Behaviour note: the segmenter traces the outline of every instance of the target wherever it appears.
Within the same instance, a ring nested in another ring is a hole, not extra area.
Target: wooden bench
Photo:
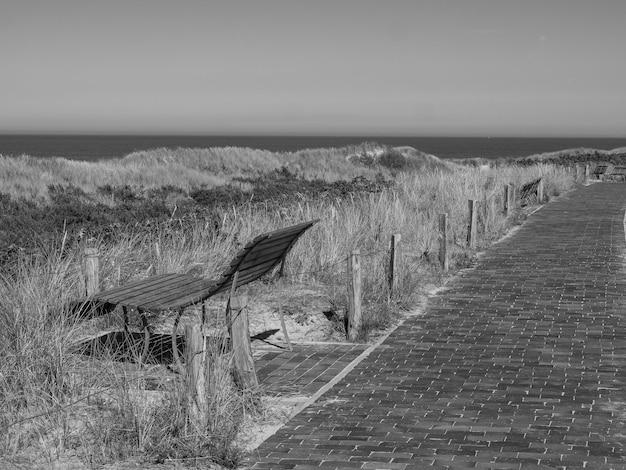
[[[626,166],[615,166],[612,170],[608,178],[614,181],[626,181]]]
[[[597,164],[594,169],[592,175],[597,179],[602,179],[603,176],[610,174],[611,170],[610,166],[607,164]]]
[[[540,178],[522,186],[520,190],[520,195],[519,197],[522,202],[522,204],[527,203],[530,198],[534,196],[537,197],[538,195],[538,191],[539,185],[542,179]]]
[[[162,274],[97,293],[89,297],[86,302],[96,308],[106,304],[107,308],[98,311],[110,311],[118,305],[122,306],[125,320],[125,329],[128,333],[128,308],[136,310],[141,317],[144,334],[144,346],[140,361],[145,362],[151,337],[145,312],[159,312],[168,311],[177,313],[172,332],[172,347],[175,362],[178,362],[177,331],[179,321],[186,308],[195,305],[201,305],[203,324],[206,318],[204,301],[219,293],[230,291],[232,297],[237,288],[257,280],[284,262],[285,258],[300,236],[319,220],[314,220],[260,235],[246,245],[234,258],[218,280],[209,280],[185,274]]]

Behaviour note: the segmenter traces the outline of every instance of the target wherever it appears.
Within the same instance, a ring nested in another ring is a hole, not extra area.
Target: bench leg
[[[128,310],[126,306],[124,305],[122,306],[123,312],[124,326],[124,330],[127,335],[129,335],[129,331],[128,324],[129,320],[128,315]]]
[[[177,330],[180,319],[182,315],[183,311],[181,308],[178,312],[173,324],[171,343],[172,344],[173,364],[175,366],[181,366],[180,359],[178,352],[177,339]]]
[[[139,310],[141,317],[144,333],[144,344],[142,352],[140,361],[142,365],[145,364],[149,349],[150,337],[150,333],[147,320],[145,313],[141,310]]]

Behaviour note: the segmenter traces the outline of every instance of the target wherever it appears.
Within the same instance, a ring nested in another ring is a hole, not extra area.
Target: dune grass
[[[0,185],[2,192],[15,198],[36,201],[49,201],[49,186],[73,186],[89,194],[96,194],[99,188],[104,186],[119,187],[129,186],[134,189],[148,190],[171,186],[187,192],[197,188],[213,188],[224,185],[238,178],[253,178],[283,168],[303,179],[331,182],[362,177],[373,179],[378,175],[389,178],[395,171],[394,165],[376,164],[356,164],[350,155],[365,154],[378,150],[387,155],[399,155],[390,148],[373,143],[357,146],[334,149],[309,149],[296,152],[275,153],[262,150],[235,147],[200,149],[177,148],[173,149],[163,148],[134,152],[123,158],[96,162],[89,162],[59,158],[36,158],[25,155],[17,157],[0,156]],[[430,169],[438,167],[448,168],[452,165],[435,158],[425,159],[421,154],[415,155],[415,149],[405,149],[403,159],[405,169]],[[398,158],[388,161],[398,162]]]
[[[320,221],[297,243],[286,261],[286,282],[320,285],[334,308],[345,309],[345,258],[353,248],[362,252],[365,319],[361,338],[366,341],[373,332],[391,325],[401,310],[410,310],[429,284],[438,284],[445,277],[437,263],[439,213],[449,213],[452,271],[472,265],[476,252],[465,247],[467,199],[476,199],[480,204],[478,251],[490,245],[521,219],[517,214],[506,219],[502,212],[502,187],[509,182],[521,185],[542,176],[547,196],[554,197],[573,187],[573,175],[564,168],[545,164],[505,166],[485,172],[475,168],[434,167],[417,171],[384,170],[393,183],[339,197],[322,198],[308,192],[276,204],[249,202],[221,210],[218,220],[201,212],[182,221],[174,215],[148,226],[118,225],[115,237],[82,238],[68,232],[35,251],[16,255],[0,276],[0,410],[0,456],[9,462],[55,461],[70,449],[87,465],[94,466],[138,456],[153,460],[207,458],[228,466],[236,466],[241,456],[233,442],[245,414],[254,409],[254,391],[239,392],[233,384],[227,355],[213,361],[207,371],[212,420],[205,430],[191,429],[187,418],[184,386],[174,382],[157,399],[160,405],[155,407],[143,376],[129,374],[116,362],[104,359],[90,361],[76,355],[75,344],[83,326],[67,306],[84,292],[81,255],[87,243],[100,248],[101,286],[106,288],[157,273],[182,272],[214,279],[244,243],[261,233],[319,217]],[[290,166],[302,176],[342,172],[345,164],[352,168],[351,173],[377,178],[383,166],[358,166],[345,160],[349,150],[329,151],[327,160],[323,151],[301,153],[297,156],[249,152],[246,162],[236,161],[239,150],[179,150],[174,158],[170,153],[134,154],[120,161],[92,163],[39,160],[28,157],[0,160],[0,167],[13,171],[14,186],[7,185],[10,196],[40,200],[50,196],[33,182],[33,171],[48,171],[43,181],[80,187],[88,196],[97,193],[102,185],[171,185],[189,191],[238,176]],[[399,295],[390,302],[386,274],[389,241],[393,233],[401,233],[403,258]]]

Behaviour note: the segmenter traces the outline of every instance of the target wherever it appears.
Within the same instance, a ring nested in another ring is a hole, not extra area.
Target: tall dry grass
[[[324,285],[331,304],[345,307],[345,257],[353,249],[362,251],[365,301],[365,332],[389,325],[396,304],[410,308],[423,285],[437,275],[438,214],[449,213],[452,267],[466,267],[475,252],[464,247],[468,198],[487,204],[481,209],[479,250],[496,241],[516,220],[502,216],[502,187],[511,181],[518,186],[542,176],[547,194],[552,197],[571,189],[574,177],[562,168],[542,164],[528,167],[503,167],[485,172],[477,169],[399,174],[394,188],[335,201],[303,200],[274,211],[251,205],[225,212],[218,227],[200,219],[183,224],[173,220],[150,231],[129,229],[110,244],[100,244],[102,288],[162,272],[188,272],[211,279],[217,276],[242,245],[260,233],[317,218],[321,219],[295,246],[287,259],[286,274],[290,282]],[[143,454],[155,458],[192,458],[203,454],[228,465],[236,465],[239,453],[232,443],[246,409],[246,397],[234,388],[227,357],[211,362],[207,393],[212,394],[212,420],[206,430],[191,430],[186,419],[184,390],[175,385],[157,398],[160,406],[154,406],[141,375],[129,375],[112,360],[88,362],[76,355],[74,345],[82,326],[67,307],[68,302],[79,297],[83,289],[80,256],[83,246],[67,247],[60,243],[37,256],[21,258],[0,277],[0,393],[0,453],[5,459],[24,458],[53,461],[71,447],[90,466]],[[387,248],[393,233],[402,233],[403,264],[399,295],[390,306],[386,280]]]

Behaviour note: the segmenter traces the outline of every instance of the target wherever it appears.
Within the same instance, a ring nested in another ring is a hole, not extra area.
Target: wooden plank
[[[270,256],[268,260],[261,263],[254,263],[248,266],[244,266],[247,264],[245,259],[241,262],[237,264],[232,265],[225,273],[215,284],[229,284],[231,275],[236,271],[242,271],[259,266],[266,266],[266,272],[270,270],[273,266],[281,261],[284,254],[288,253],[287,252],[288,245],[285,245],[281,251],[281,256]]]
[[[132,282],[119,287],[113,288],[112,289],[94,294],[93,299],[107,301],[113,303],[118,303],[119,299],[124,299],[127,293],[132,292],[139,286],[143,286],[147,288],[158,285],[165,285],[173,279],[185,275],[175,274],[164,274],[151,277],[147,279]]]
[[[198,298],[199,302],[208,292],[213,283],[201,278],[197,278],[186,275],[175,275],[175,277],[170,276],[155,283],[153,279],[151,278],[133,284],[132,289],[126,289],[123,295],[112,296],[105,292],[98,295],[96,299],[107,298],[109,303],[121,303],[136,308],[141,307],[147,310],[161,310],[179,306],[181,303],[180,298],[185,298],[187,302],[191,301],[190,297]]]
[[[207,289],[207,282],[201,278],[197,278],[189,277],[186,282],[173,285],[166,286],[161,290],[157,291],[141,292],[137,291],[133,297],[129,296],[127,300],[129,302],[134,302],[139,305],[149,302],[157,304],[167,304],[168,300],[183,296],[194,295],[201,293]]]
[[[175,299],[175,298],[206,290],[206,283],[200,278],[187,277],[184,279],[178,279],[176,283],[163,284],[156,288],[152,286],[148,289],[143,289],[140,285],[134,292],[128,292],[123,300],[124,303],[137,307],[143,307],[147,309],[162,309],[167,308],[167,303],[168,299]]]
[[[280,263],[280,258],[273,258],[263,263],[254,265],[246,269],[239,270],[240,276],[245,276],[249,275],[253,273],[259,277],[268,272],[274,267]],[[244,282],[240,278],[240,283]]]
[[[131,302],[129,301],[141,302],[147,299],[159,299],[162,297],[167,295],[167,292],[173,292],[184,291],[190,284],[193,285],[202,280],[199,278],[186,277],[184,278],[179,278],[170,282],[157,285],[152,285],[147,288],[144,286],[139,285],[132,291],[127,292],[125,295],[125,300]]]
[[[239,271],[239,278],[238,285],[241,286],[249,283],[260,278],[264,275],[271,271],[274,267],[278,265],[280,261],[278,260],[274,260],[253,268],[246,271]]]
[[[293,234],[287,237],[267,238],[256,245],[246,250],[245,254],[241,253],[230,263],[230,268],[237,268],[243,262],[250,260],[254,260],[256,256],[258,256],[266,251],[271,252],[284,251],[289,248],[290,245],[301,236],[303,232]]]
[[[304,232],[317,223],[321,219],[315,219],[310,221],[298,224],[285,228],[266,233],[265,235],[270,238],[276,238],[276,236],[300,231],[300,232]]]
[[[285,254],[297,240],[306,230],[319,221],[318,219],[283,229],[277,230],[257,237],[242,250],[239,253],[231,263],[229,267],[225,270],[220,279],[215,282],[215,286],[211,290],[211,295],[227,290],[230,283],[230,279],[235,272],[239,270],[240,265],[246,258],[256,245],[261,245],[264,241],[272,239],[270,243],[275,243],[283,237],[291,235],[293,238],[290,245],[285,248]],[[247,282],[252,282],[253,279]]]
[[[239,267],[239,271],[242,271],[258,265],[263,264],[269,261],[274,260],[281,260],[285,254],[288,250],[289,245],[283,245],[269,252],[263,251],[254,254],[254,258],[247,258],[241,263]]]
[[[256,246],[261,245],[263,241],[270,240],[273,242],[279,241],[286,238],[290,238],[294,236],[298,237],[320,219],[316,219],[316,220],[283,229],[281,229],[258,236],[253,240],[244,246],[244,248],[237,253],[231,265],[232,266],[236,265],[238,260],[240,260],[245,257],[250,250]]]

